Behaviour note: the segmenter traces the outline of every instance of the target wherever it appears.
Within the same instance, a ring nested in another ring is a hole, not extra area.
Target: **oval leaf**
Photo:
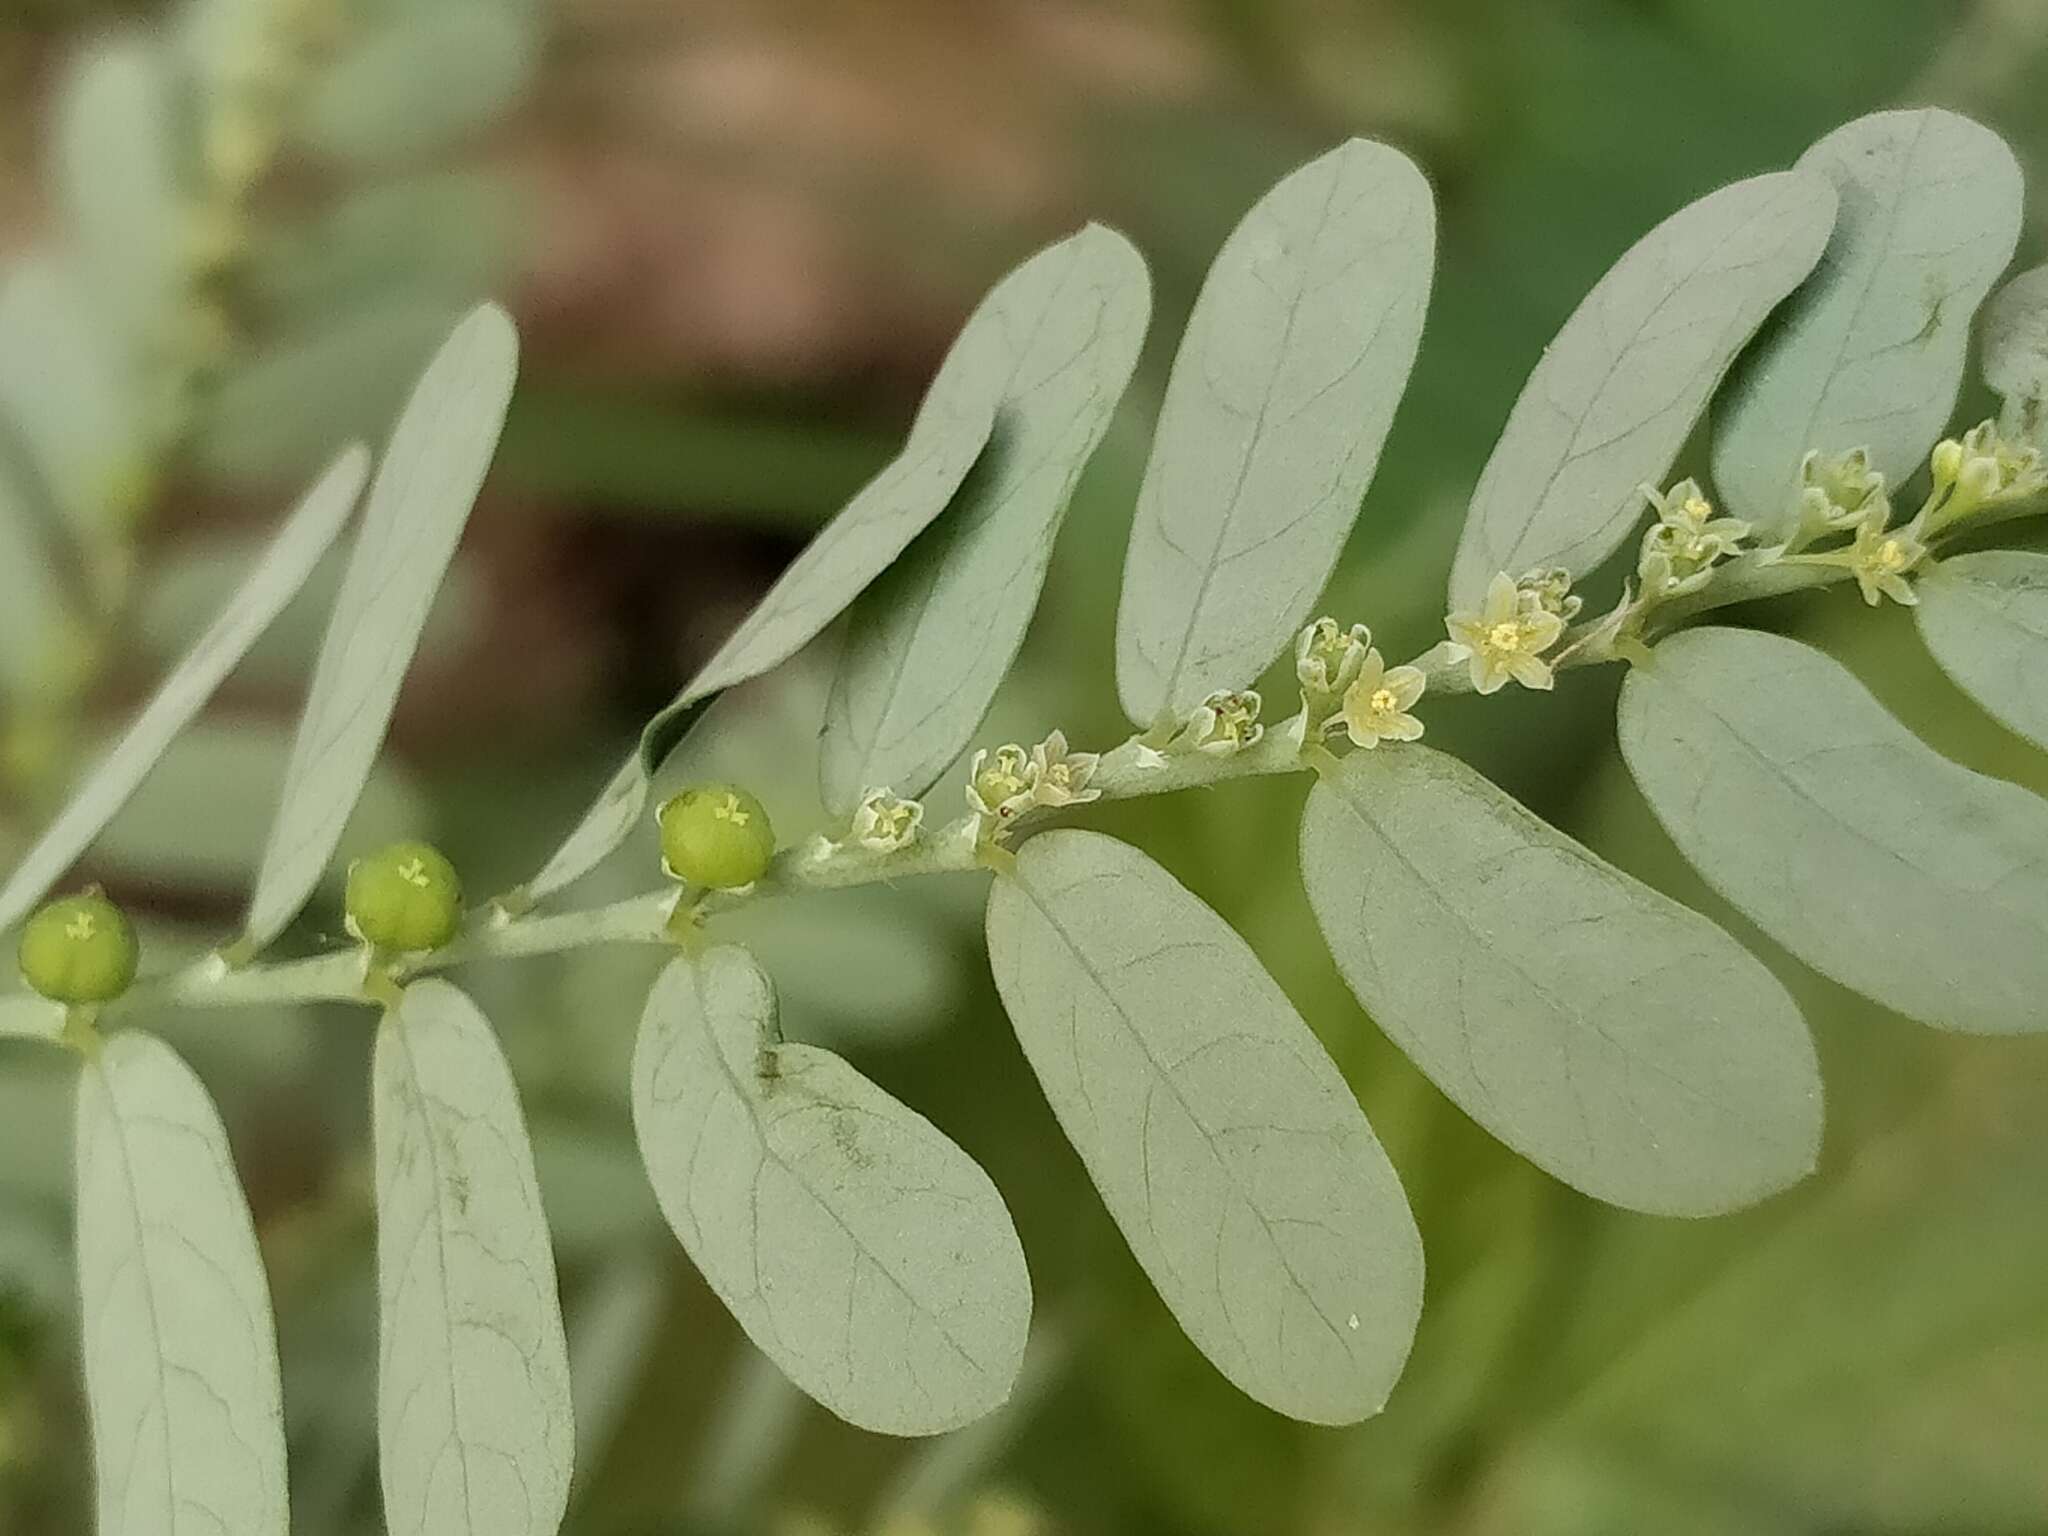
[[[1986,383],[2006,400],[2016,429],[2038,431],[2043,414],[2048,412],[2048,265],[2016,275],[1995,294],[1985,308],[1982,329],[1981,373]]]
[[[303,585],[353,509],[368,471],[368,451],[358,446],[346,450],[291,514],[234,597],[169,675],[137,719],[92,771],[0,891],[0,932],[11,927],[37,905],[111,819],[260,636]]]
[[[1224,244],[1202,290],[1171,374],[1133,524],[1117,630],[1117,679],[1125,711],[1141,727],[1185,715],[1213,691],[1245,687],[1272,661],[1311,613],[1359,511],[1419,345],[1433,270],[1436,220],[1429,185],[1408,158],[1385,146],[1355,139],[1292,173],[1262,199]]]
[[[518,339],[510,317],[496,305],[484,305],[460,324],[428,367],[397,425],[368,496],[362,523],[327,630],[239,947],[250,953],[271,942],[296,915],[324,873],[381,747],[406,669],[495,451],[517,373]]]
[[[1530,376],[1478,483],[1452,572],[1452,607],[1477,607],[1493,574],[1556,565],[1582,576],[1614,553],[1643,514],[1638,486],[1662,479],[1743,344],[1818,262],[1834,220],[1835,198],[1824,177],[1796,170],[1757,177],[1721,188],[1668,217],[1620,258],[1568,319]]]
[[[716,693],[769,671],[797,653],[841,614],[949,504],[990,441],[994,406],[979,355],[981,347],[956,344],[929,389],[902,453],[874,477],[808,545],[730,638],[679,695],[647,724],[635,749],[538,874],[504,900],[515,908],[541,900],[586,874],[618,847],[640,822],[654,775]]]
[[[249,1212],[219,1117],[200,1082],[170,1048],[151,1036],[129,1033],[114,1038],[86,1065],[77,1102],[77,1247],[87,1393],[93,1428],[101,1536],[282,1536],[287,1528],[286,1454],[278,1362],[270,1298]]]
[[[430,980],[412,984],[378,1028],[374,1067],[380,1342],[379,1435],[386,1520],[394,1536],[555,1536],[567,1502],[575,1435],[566,1345],[548,1232],[517,1090],[490,1026],[476,1006],[451,984]]]
[[[140,377],[123,357],[111,315],[98,305],[80,270],[51,252],[38,251],[0,273],[0,410],[65,520],[91,545],[105,542],[109,519],[132,511],[149,449]]]
[[[1508,1145],[1576,1189],[1611,1203],[1655,1214],[1697,1216],[1737,1209],[1785,1188],[1812,1171],[1822,1129],[1821,1085],[1811,1039],[1792,999],[1761,964],[1713,923],[1617,870],[1549,826],[1457,759],[1420,747],[1353,753],[1313,789],[1301,831],[1305,885],[1322,931],[1350,987],[1388,1036],[1459,1106]]]
[[[179,182],[179,158],[183,151],[176,75],[168,51],[145,33],[127,33],[84,54],[67,81],[56,110],[54,180],[83,273],[97,305],[118,318],[132,357],[146,357],[161,348],[175,321],[185,279],[187,195]]]
[[[1343,1079],[1278,986],[1224,921],[1142,853],[1101,834],[1059,829],[1030,840],[991,893],[987,921],[992,971],[1018,1036],[1054,1110],[1140,1264],[1195,1345],[1240,1389],[1270,1408],[1313,1423],[1350,1424],[1380,1411],[1406,1359],[1419,1313],[1423,1274],[1420,1240],[1397,1177]]]
[[[1938,1027],[1991,1035],[2048,1029],[2048,803],[2016,786],[1969,771],[1934,752],[1891,717],[1847,669],[1806,645],[1762,633],[1709,628],[1671,637],[1623,685],[1619,724],[1623,755],[1651,806],[1680,849],[1715,888],[1770,936],[1816,970],[1892,1009]]]
[[[825,720],[820,771],[823,801],[834,814],[849,814],[868,787],[888,787],[909,798],[923,794],[968,745],[1017,653],[1039,597],[1057,533],[1082,472],[1106,432],[1139,356],[1150,311],[1149,281],[1142,259],[1121,235],[1095,225],[1028,260],[994,289],[967,325],[958,344],[996,410],[995,442],[945,514],[855,605]]]
[[[397,7],[383,19],[362,28],[326,70],[305,103],[303,130],[309,148],[338,161],[378,164],[416,160],[446,148],[497,119],[514,104],[532,79],[540,48],[536,25],[528,8],[485,0],[447,0],[438,4]]]
[[[1990,714],[2021,736],[2048,751],[2048,555],[1994,549],[1943,560],[1914,586],[1920,600],[1914,611],[1922,636],[1939,667]]]
[[[1788,533],[1797,516],[1795,496],[1802,461],[1810,449],[1834,454],[1861,447],[1892,485],[1900,484],[1917,469],[1954,411],[1973,314],[2014,250],[2021,225],[2022,180],[2012,153],[1995,134],[1952,112],[1926,110],[1881,112],[1848,123],[1811,146],[1797,166],[1827,179],[1840,197],[1840,213],[1821,265],[1769,337],[1743,360],[1716,415],[1713,468],[1716,483],[1734,510],[1769,533]]]
[[[857,1427],[898,1435],[933,1435],[979,1418],[1006,1401],[1021,1366],[1031,1312],[1030,1279],[1006,1207],[982,1169],[936,1128],[825,1050],[781,1042],[772,985],[744,949],[724,945],[667,967],[649,996],[633,1060],[633,1114],[644,1160],[664,1214],[683,1246],[751,1339],[804,1391]]]

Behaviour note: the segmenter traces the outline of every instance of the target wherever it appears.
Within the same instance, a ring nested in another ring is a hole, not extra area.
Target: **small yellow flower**
[[[898,851],[916,841],[925,809],[919,801],[898,798],[885,788],[866,790],[852,817],[851,841],[867,851],[882,853]]]
[[[1424,725],[1409,712],[1427,688],[1425,674],[1416,667],[1403,665],[1388,669],[1376,648],[1369,651],[1361,671],[1343,698],[1342,722],[1347,735],[1356,746],[1372,750],[1383,740],[1412,741],[1421,738]]]
[[[967,795],[970,808],[979,814],[1002,822],[1012,819],[1032,804],[1037,770],[1025,748],[1015,744],[1005,744],[991,754],[985,749],[978,751],[971,762]]]
[[[1552,669],[1540,656],[1562,636],[1565,624],[1557,614],[1523,605],[1515,580],[1500,572],[1493,579],[1479,610],[1452,614],[1446,620],[1451,660],[1469,659],[1473,688],[1484,695],[1498,691],[1510,678],[1528,688],[1546,690],[1552,686]]]
[[[1848,562],[1866,603],[1876,607],[1884,595],[1908,606],[1917,604],[1917,595],[1905,578],[1927,554],[1926,546],[1905,529],[1885,532],[1867,523],[1858,528],[1854,544],[1848,552]]]
[[[1170,746],[1177,751],[1196,751],[1210,755],[1229,755],[1252,747],[1262,739],[1264,728],[1258,722],[1263,700],[1255,689],[1240,692],[1222,691],[1212,694],[1192,713]]]
[[[1031,751],[1034,804],[1053,808],[1089,802],[1100,798],[1100,791],[1089,787],[1099,761],[1099,753],[1070,753],[1063,731],[1055,730]]]
[[[1327,695],[1342,694],[1358,675],[1370,646],[1370,633],[1366,626],[1357,623],[1346,630],[1340,628],[1334,619],[1323,617],[1299,633],[1296,649],[1296,676],[1305,693]]]

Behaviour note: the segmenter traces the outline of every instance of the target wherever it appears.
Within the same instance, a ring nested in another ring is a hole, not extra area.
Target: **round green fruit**
[[[463,901],[462,884],[454,867],[436,848],[421,842],[396,843],[350,865],[345,895],[349,932],[378,950],[395,953],[430,951],[446,946],[459,932]]]
[[[30,987],[46,998],[69,1005],[111,1002],[127,990],[136,975],[140,948],[132,926],[117,906],[95,891],[51,903],[36,913],[24,930],[18,952],[20,971]]]
[[[695,885],[719,890],[747,886],[766,873],[775,851],[775,836],[765,809],[756,797],[731,785],[713,784],[688,788],[661,806],[658,816],[665,866],[674,877]]]

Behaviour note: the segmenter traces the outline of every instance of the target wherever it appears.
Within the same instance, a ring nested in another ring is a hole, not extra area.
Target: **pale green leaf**
[[[1791,1185],[1812,1171],[1822,1132],[1822,1093],[1814,1049],[1796,1005],[1765,967],[1713,923],[1626,875],[1548,825],[1457,759],[1421,746],[1352,753],[1312,790],[1301,831],[1301,862],[1310,902],[1345,980],[1385,1033],[1457,1104],[1500,1140],[1574,1188],[1608,1202],[1654,1214],[1700,1216],[1743,1207]]]
[[[1453,607],[1476,607],[1493,575],[1555,565],[1583,576],[1616,551],[1643,513],[1640,484],[1661,481],[1737,354],[1775,307],[1814,269],[1834,224],[1836,196],[1820,174],[1797,170],[1752,178],[1719,189],[1677,211],[1631,247],[1592,289],[1547,348],[1519,397],[1474,493],[1450,582]]]
[[[0,423],[12,429],[59,510],[74,527],[97,534],[104,531],[111,516],[130,509],[151,444],[135,375],[124,360],[108,315],[97,304],[78,268],[53,252],[41,251],[14,264],[0,279]]]
[[[1922,637],[1942,670],[1993,716],[2016,733],[2048,750],[2048,555],[1992,549],[1943,560],[1915,584],[1920,601],[1914,612]]]
[[[778,667],[815,638],[873,582],[947,506],[987,447],[994,425],[993,408],[977,346],[955,345],[931,385],[901,454],[875,476],[807,546],[742,624],[675,699],[648,723],[634,751],[539,872],[516,894],[516,904],[541,900],[592,870],[641,823],[652,778],[717,692]]]
[[[1268,1407],[1313,1423],[1350,1424],[1380,1411],[1404,1364],[1420,1312],[1423,1266],[1420,1241],[1397,1177],[1348,1088],[1312,1033],[1246,944],[1218,916],[1142,853],[1101,834],[1059,829],[1030,840],[990,895],[987,925],[992,972],[1019,1039],[1047,1097],[1133,1252],[1189,1337],[1233,1384]]]
[[[1262,199],[1226,242],[1208,276],[1174,365],[1133,523],[1118,620],[1117,669],[1122,706],[1141,727],[1186,714],[1213,691],[1245,687],[1274,659],[1317,604],[1370,481],[1419,345],[1434,264],[1435,218],[1429,185],[1411,162],[1387,146],[1355,139],[1292,173]]]
[[[2038,429],[2048,408],[2048,265],[2025,271],[2006,282],[1988,302],[1983,313],[1980,370],[1986,383],[2005,399],[2016,426]]]
[[[2048,1029],[2048,804],[2017,786],[1970,771],[1937,754],[1893,719],[1846,669],[1807,645],[1765,634],[1710,627],[1666,639],[1623,685],[1619,722],[1622,750],[1639,786],[1674,841],[1710,884],[1775,940],[1821,973],[1905,1015],[1944,1028],[1991,1035]]]
[[[55,565],[52,532],[39,512],[31,486],[0,439],[0,701],[35,696],[47,681],[45,669],[58,662],[74,621]]]
[[[373,184],[310,219],[278,230],[256,250],[247,279],[270,312],[291,323],[319,324],[344,307],[410,306],[458,311],[493,293],[512,278],[521,213],[519,189],[505,176],[483,171],[445,171]]]
[[[1094,225],[1025,262],[993,290],[968,323],[958,342],[960,389],[977,390],[995,408],[995,440],[947,512],[855,605],[825,721],[820,773],[823,802],[837,815],[850,814],[865,789],[884,786],[914,798],[930,787],[970,742],[1015,657],[1038,600],[1056,536],[1082,471],[1104,436],[1138,359],[1150,310],[1149,280],[1141,257],[1120,235]]]
[[[373,297],[266,343],[230,365],[203,403],[195,429],[194,454],[207,473],[234,484],[262,484],[298,476],[341,435],[381,440],[422,371],[463,313],[463,307],[437,299],[403,294]],[[279,400],[296,401],[297,409],[278,410]]]
[[[328,158],[350,162],[387,163],[424,158],[485,127],[508,111],[528,87],[538,60],[540,38],[530,19],[511,6],[475,0],[468,3],[407,7],[364,28],[324,70],[306,102],[301,131],[309,147]]]
[[[2012,153],[1996,135],[1964,117],[1933,110],[1879,112],[1850,123],[1819,140],[1797,162],[1802,170],[1825,177],[1839,194],[1840,212],[1822,262],[1776,328],[1741,363],[1715,416],[1714,479],[1733,510],[1771,533],[1788,532],[1796,518],[1800,465],[1810,449],[1833,454],[1866,447],[1872,466],[1898,486],[1919,466],[1953,412],[1975,311],[2012,255],[2020,228],[2022,180]]]
[[[116,317],[133,358],[149,358],[170,339],[184,297],[187,199],[180,182],[181,129],[175,70],[168,51],[148,34],[127,31],[82,55],[60,93],[56,109],[54,182],[85,283],[100,311]]]
[[[92,1418],[101,1536],[282,1536],[287,1528],[286,1454],[278,1362],[270,1299],[248,1208],[219,1117],[199,1080],[168,1046],[148,1035],[129,1033],[112,1038],[85,1066],[76,1107],[77,1247],[87,1398]]]
[[[381,747],[406,669],[495,452],[516,377],[518,342],[511,318],[496,305],[484,305],[459,325],[426,371],[396,427],[366,501],[362,523],[329,625],[250,907],[243,943],[254,950],[274,939],[299,911],[327,868]]]
[[[754,1341],[797,1385],[848,1422],[883,1433],[923,1436],[955,1428],[994,1410],[1007,1398],[1021,1365],[1031,1310],[1029,1276],[1007,1210],[987,1176],[941,1132],[829,1052],[781,1041],[771,983],[744,950],[723,946],[670,964],[650,994],[635,1053],[632,1105],[643,1156],[666,1218],[706,1279]]]
[[[386,1521],[392,1536],[554,1536],[567,1503],[575,1434],[567,1353],[549,1236],[515,1084],[488,1022],[469,999],[449,983],[429,979],[413,984],[378,1027],[374,1071],[380,1337],[379,1438]]]
[[[352,511],[368,471],[369,453],[359,446],[347,449],[292,513],[233,599],[173,670],[129,729],[91,772],[0,891],[0,932],[11,927],[36,906],[116,813],[258,637],[296,593]]]

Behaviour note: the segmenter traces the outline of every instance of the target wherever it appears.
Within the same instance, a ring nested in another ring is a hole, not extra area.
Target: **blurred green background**
[[[0,514],[68,537],[0,552],[0,608],[61,614],[50,638],[0,657],[0,866],[10,863],[107,731],[197,628],[297,479],[350,433],[380,429],[439,329],[484,293],[510,301],[528,338],[524,380],[498,470],[436,618],[351,845],[430,835],[487,891],[531,870],[655,709],[898,439],[947,340],[989,282],[1088,218],[1124,229],[1152,262],[1158,309],[1139,383],[1077,498],[1036,626],[983,739],[1121,740],[1109,660],[1123,538],[1164,369],[1208,258],[1259,191],[1299,161],[1358,132],[1407,149],[1436,184],[1443,242],[1423,357],[1328,605],[1404,654],[1438,639],[1444,574],[1470,484],[1542,344],[1609,261],[1667,211],[1725,180],[1787,163],[1830,126],[1881,105],[1942,103],[2005,133],[2032,177],[2048,176],[2048,2],[2017,0],[198,0],[177,6],[16,0],[0,31]],[[796,1396],[750,1349],[666,1233],[638,1174],[624,1103],[630,1030],[658,957],[602,952],[499,966],[465,978],[507,1041],[533,1123],[568,1311],[580,1422],[575,1533],[967,1531],[1509,1536],[1988,1536],[2048,1529],[2048,1046],[1936,1036],[1819,982],[1733,917],[1684,869],[1619,769],[1610,727],[1615,678],[1582,672],[1551,696],[1444,699],[1429,729],[1552,820],[1754,943],[1807,1005],[1829,1082],[1829,1137],[1818,1177],[1743,1217],[1682,1224],[1609,1211],[1557,1185],[1476,1131],[1376,1035],[1322,951],[1294,872],[1301,785],[1264,781],[1100,811],[1088,820],[1138,841],[1241,928],[1344,1068],[1405,1179],[1428,1249],[1428,1304],[1410,1369],[1382,1419],[1346,1432],[1296,1426],[1242,1399],[1202,1362],[1146,1287],[1037,1094],[996,1003],[979,942],[979,880],[805,898],[729,922],[776,974],[791,1034],[838,1047],[975,1154],[1011,1202],[1039,1295],[1032,1368],[1010,1411],[941,1441],[911,1446],[854,1432]],[[365,1018],[314,1009],[166,1022],[221,1102],[254,1206],[278,1306],[300,1536],[377,1532]],[[0,1532],[86,1530],[89,1481],[68,1248],[69,1064],[46,1049],[0,1042]],[[227,932],[253,866],[321,616],[299,603],[93,854],[87,872],[146,918],[156,960]],[[1915,727],[1970,765],[2048,790],[2048,764],[1982,717],[1925,662],[1895,607],[1870,615],[1840,590],[1752,616],[1826,643]],[[722,703],[678,767],[753,784],[787,838],[819,826],[811,766],[832,639]],[[65,132],[79,68],[138,28],[181,72],[132,126],[164,137],[184,200],[154,209],[124,137]],[[173,299],[139,341],[64,296],[79,221],[99,224]],[[646,885],[653,851],[637,846],[591,879],[592,898]],[[2037,180],[2021,262],[2042,258],[2048,211]],[[295,938],[332,936],[332,891]],[[53,471],[30,438],[73,439]]]

